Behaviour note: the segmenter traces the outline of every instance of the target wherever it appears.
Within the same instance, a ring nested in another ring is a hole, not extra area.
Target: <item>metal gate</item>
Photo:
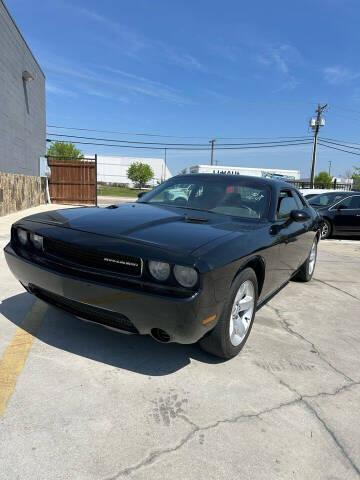
[[[66,204],[91,205],[97,205],[97,155],[93,158],[80,158],[80,159],[60,157],[48,157],[48,164],[51,169],[51,175],[49,181],[50,198],[52,203]]]

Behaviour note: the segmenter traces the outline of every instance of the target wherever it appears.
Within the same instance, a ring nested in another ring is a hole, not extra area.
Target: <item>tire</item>
[[[332,226],[329,220],[325,219],[323,219],[323,224],[321,230],[321,238],[322,240],[326,239],[330,237],[332,232]]]
[[[220,358],[229,359],[234,357],[241,351],[245,344],[250,333],[254,320],[258,297],[258,284],[256,274],[252,268],[246,268],[238,274],[235,278],[223,306],[223,309],[218,322],[214,329],[207,333],[199,342],[202,349]],[[248,302],[243,301],[247,296]],[[246,304],[248,308],[244,308]]]
[[[315,236],[310,253],[307,259],[301,267],[298,272],[294,277],[295,280],[303,282],[309,282],[312,278],[315,268],[317,257],[317,250],[318,238]]]

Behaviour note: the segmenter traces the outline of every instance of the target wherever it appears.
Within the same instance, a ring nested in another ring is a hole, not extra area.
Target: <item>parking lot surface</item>
[[[0,266],[0,479],[75,479],[79,480],[98,479],[251,479],[348,480],[360,478],[360,241],[336,240],[320,241],[318,262],[313,280],[307,284],[291,282],[259,312],[247,345],[238,357],[230,361],[222,361],[203,352],[195,345],[160,344],[148,337],[124,335],[77,319],[33,299],[9,273],[1,252]],[[0,218],[0,243],[3,248],[9,239],[10,224],[29,211]]]

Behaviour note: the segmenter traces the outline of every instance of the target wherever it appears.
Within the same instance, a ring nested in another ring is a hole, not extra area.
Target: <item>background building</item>
[[[159,183],[171,177],[172,175],[170,171],[165,164],[164,159],[160,158],[147,158],[127,157],[105,156],[98,155],[97,177],[98,182],[115,183],[120,183],[125,184],[131,187],[134,185],[127,176],[127,171],[132,163],[137,162],[145,163],[150,165],[154,173],[154,178],[149,183],[150,185],[155,186]]]
[[[46,154],[46,123],[45,100],[45,76],[3,1],[0,0],[0,215],[37,204],[44,199],[42,189],[43,184],[39,176],[39,159]]]
[[[244,175],[279,179],[283,179],[296,180],[300,179],[300,171],[298,170],[271,169],[267,168],[258,168],[226,166],[202,165],[197,165],[195,166],[189,167],[189,173],[216,173],[227,174]]]

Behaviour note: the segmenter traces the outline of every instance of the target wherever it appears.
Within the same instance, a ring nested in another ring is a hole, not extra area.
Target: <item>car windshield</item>
[[[330,205],[343,198],[346,194],[347,193],[338,193],[334,192],[332,193],[328,193],[320,194],[316,195],[309,200],[308,200],[310,205],[318,206],[322,206],[325,207]]]
[[[174,207],[204,211],[234,216],[238,217],[259,219],[267,216],[270,196],[270,187],[258,183],[235,179],[220,179],[198,178],[190,179],[188,178],[181,180],[172,179],[164,183],[139,199],[139,203],[145,203],[170,206]]]

